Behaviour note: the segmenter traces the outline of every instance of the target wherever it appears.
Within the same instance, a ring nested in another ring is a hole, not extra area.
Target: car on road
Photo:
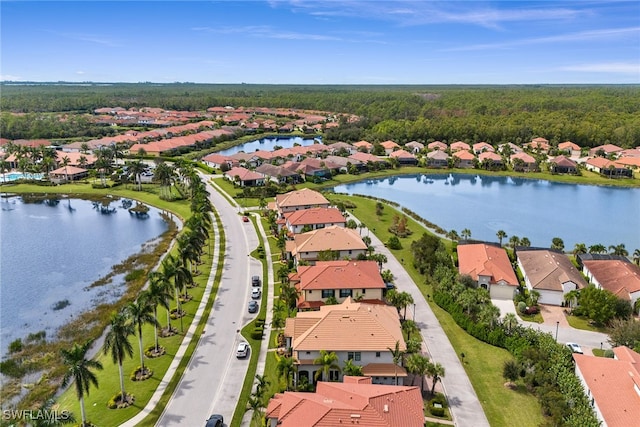
[[[224,425],[224,420],[222,415],[218,414],[212,414],[206,422],[205,427],[223,427]]]
[[[259,276],[258,275],[254,275],[253,277],[252,275],[251,284],[253,286],[259,286],[261,285],[261,281]]]
[[[253,301],[249,301],[248,306],[248,312],[251,313],[256,313],[258,310],[258,304],[256,301],[252,300]]]
[[[236,353],[236,357],[239,358],[243,358],[247,357],[249,349],[249,344],[246,342],[240,342],[237,349]]]
[[[247,216],[243,216],[242,219],[243,222],[249,222],[249,218]]]
[[[566,345],[571,351],[573,353],[583,354],[583,350],[581,348],[579,344],[573,343],[569,342],[571,343],[567,343]]]
[[[261,289],[258,287],[254,287],[252,290],[251,294],[251,298],[254,299],[260,299],[261,297]]]

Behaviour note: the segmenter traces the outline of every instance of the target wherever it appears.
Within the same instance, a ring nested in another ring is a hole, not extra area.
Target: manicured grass
[[[571,315],[567,315],[565,316],[570,326],[576,329],[580,329],[590,331],[605,333],[609,332],[606,327],[601,327],[595,326],[590,323],[589,319],[582,317]]]
[[[508,351],[487,344],[472,337],[455,324],[451,316],[427,298],[430,305],[457,353],[465,353],[464,367],[479,398],[491,426],[539,425],[544,421],[537,398],[530,393],[509,390],[503,385],[505,381],[502,377],[503,362],[512,358]],[[332,194],[328,196],[333,202],[352,200],[358,206],[352,210],[354,215],[375,233],[381,241],[386,242],[391,235],[388,230],[394,215],[400,212],[386,204],[380,217],[375,214],[376,201],[363,197]],[[414,232],[411,236],[400,240],[403,246],[402,250],[391,250],[395,257],[400,260],[404,260],[404,267],[425,296],[431,295],[432,289],[424,283],[424,278],[413,267],[411,263],[412,256],[410,248],[411,241],[420,237],[427,229],[408,217],[409,228]]]
[[[99,388],[90,390],[90,395],[84,400],[88,419],[103,425],[118,425],[136,415],[146,404],[152,396],[172,361],[183,339],[183,334],[177,334],[171,337],[160,339],[160,343],[166,350],[166,355],[153,359],[145,359],[145,365],[153,369],[154,373],[151,379],[140,382],[131,381],[128,376],[139,364],[138,342],[137,337],[130,337],[134,348],[134,357],[127,359],[124,364],[125,384],[126,392],[134,395],[136,399],[134,405],[125,409],[108,409],[106,405],[109,399],[120,390],[118,368],[108,356],[103,356],[101,352],[97,358],[103,364],[104,370],[97,372]],[[222,225],[218,220],[221,244],[221,253],[215,255],[219,261],[213,289],[200,323],[175,375],[172,379],[157,408],[139,425],[154,425],[175,388],[194,350],[214,301],[221,275],[224,256],[224,237]],[[182,306],[188,313],[183,319],[184,331],[188,329],[203,296],[212,263],[212,255],[208,253],[202,257],[204,262],[200,267],[201,274],[195,277],[196,287],[188,290],[193,299]],[[79,415],[79,409],[73,386],[62,394],[58,401],[61,409],[68,409]],[[143,328],[143,344],[145,348],[154,343],[153,327],[146,324]],[[158,319],[163,326],[166,322],[166,309],[158,308]],[[173,327],[179,328],[180,320],[172,320]]]

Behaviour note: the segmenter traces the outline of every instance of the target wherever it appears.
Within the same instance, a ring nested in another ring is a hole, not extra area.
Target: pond
[[[570,251],[576,243],[602,244],[607,247],[623,243],[630,254],[640,246],[640,189],[558,183],[545,180],[505,177],[483,176],[471,174],[419,174],[376,179],[341,185],[334,188],[336,193],[359,194],[372,196],[396,202],[431,222],[447,230],[455,230],[459,233],[466,228],[472,232],[471,239],[497,242],[496,231],[503,230],[510,236],[527,237],[533,246],[549,247],[554,236],[563,239],[566,250]]]
[[[322,141],[320,137],[306,137],[306,138],[295,136],[297,137],[284,137],[264,138],[252,141],[226,149],[216,153],[217,154],[228,156],[235,154],[239,152],[251,153],[257,150],[266,151],[274,151],[275,147],[290,148],[297,144],[303,146],[309,146]]]
[[[128,209],[137,205],[129,199],[113,199],[102,202],[68,198],[56,199],[44,199],[28,202],[21,197],[3,197],[0,201],[0,228],[1,232],[0,253],[0,340],[2,346],[0,354],[4,354],[9,341],[45,329],[48,338],[53,337],[57,328],[79,313],[99,303],[116,301],[125,290],[123,277],[114,277],[111,283],[99,287],[89,288],[92,283],[108,274],[113,266],[144,250],[151,250],[153,241],[169,228],[158,209],[152,208],[145,214],[130,213]]]

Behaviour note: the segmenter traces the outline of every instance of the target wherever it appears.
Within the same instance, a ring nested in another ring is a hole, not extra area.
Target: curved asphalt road
[[[203,176],[210,194],[210,198],[220,216],[225,233],[226,245],[222,278],[213,308],[192,359],[156,426],[203,426],[210,414],[217,413],[222,414],[227,424],[231,421],[248,367],[249,359],[237,359],[234,354],[238,343],[243,339],[238,331],[257,314],[248,314],[247,307],[251,292],[250,278],[253,274],[262,276],[262,268],[258,261],[249,256],[250,252],[258,246],[258,239],[252,223],[243,223],[236,209],[208,183],[209,176]]]

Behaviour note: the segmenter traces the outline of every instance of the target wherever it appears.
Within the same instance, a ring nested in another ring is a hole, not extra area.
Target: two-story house
[[[291,349],[297,368],[297,382],[303,377],[314,383],[322,379],[320,374],[316,375],[316,371],[321,371],[323,366],[316,362],[322,351],[337,353],[337,367],[342,368],[347,360],[352,360],[353,364],[362,366],[364,376],[371,376],[373,384],[396,384],[403,385],[407,374],[404,368],[395,364],[390,349],[394,349],[397,342],[399,350],[406,351],[406,345],[402,333],[398,312],[393,306],[355,302],[349,297],[342,304],[321,306],[319,311],[311,311],[299,312],[296,317],[287,319],[284,332],[287,347]],[[338,369],[331,369],[325,381],[340,381],[342,374]]]
[[[298,305],[298,310],[311,309],[316,309],[325,304],[328,298],[334,298],[337,302],[341,303],[349,297],[382,303],[386,286],[380,274],[377,261],[366,260],[356,261],[339,260],[335,261],[319,261],[313,266],[299,266],[297,272],[290,274],[289,279],[299,292]]]
[[[286,241],[286,250],[289,259],[293,259],[296,265],[301,261],[305,261],[313,264],[321,258],[321,253],[332,252],[332,259],[356,259],[360,254],[365,255],[368,248],[356,230],[335,226],[331,226],[325,228],[294,235],[292,240]]]
[[[282,222],[281,226],[286,228],[290,234],[299,234],[305,232],[333,226],[346,227],[346,219],[338,209],[334,207],[319,207],[289,212],[285,213],[283,219],[278,222]]]
[[[308,209],[315,207],[329,207],[330,203],[321,193],[307,188],[304,189],[293,191],[283,194],[276,195],[275,200],[275,208],[277,211],[279,217],[284,217],[285,213],[299,210]]]

